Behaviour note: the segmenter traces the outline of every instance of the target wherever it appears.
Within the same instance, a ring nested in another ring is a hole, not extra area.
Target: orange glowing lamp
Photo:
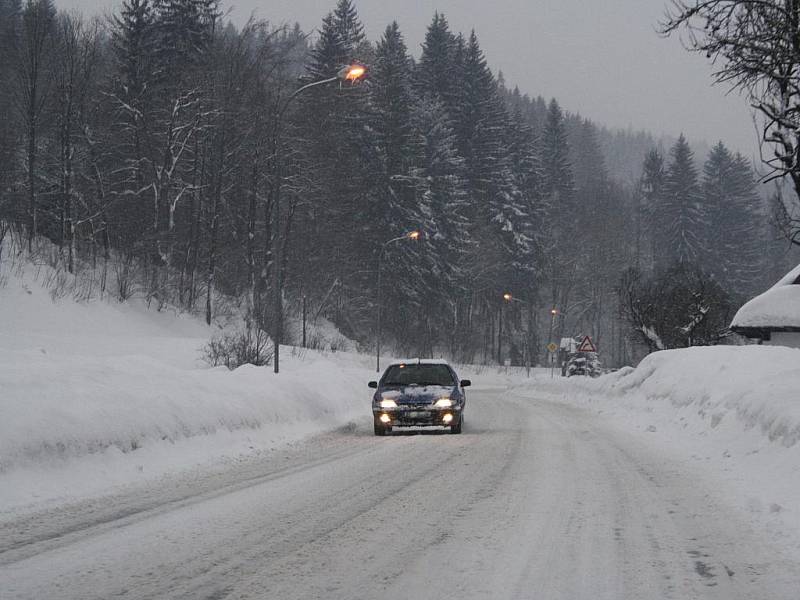
[[[364,76],[366,72],[366,68],[360,65],[354,64],[346,68],[346,72],[343,78],[348,81],[355,82]]]

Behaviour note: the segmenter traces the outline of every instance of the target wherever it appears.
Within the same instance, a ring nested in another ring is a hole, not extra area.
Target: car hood
[[[457,393],[455,386],[446,386],[432,385],[426,386],[410,385],[399,387],[389,387],[382,389],[379,395],[381,399],[393,399],[398,405],[421,404],[430,404],[443,397],[449,397]]]

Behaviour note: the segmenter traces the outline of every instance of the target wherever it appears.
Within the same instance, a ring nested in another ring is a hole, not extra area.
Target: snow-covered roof
[[[743,329],[759,329],[768,330],[794,328],[800,329],[800,264],[770,289],[749,301],[739,309],[732,322],[731,326],[732,330]]]

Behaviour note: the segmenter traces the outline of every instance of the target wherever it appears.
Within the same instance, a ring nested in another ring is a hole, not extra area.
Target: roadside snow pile
[[[137,354],[110,357],[44,354],[34,351],[11,351],[0,348],[0,415],[0,471],[107,451],[127,453],[149,445],[165,443],[173,444],[192,437],[269,428],[272,440],[334,427],[364,410],[366,376],[361,369],[318,356],[302,361],[287,362],[280,377],[275,377],[268,368],[242,367],[230,373],[227,369],[188,370],[166,365],[155,359]]]
[[[0,272],[0,461],[0,508],[37,496],[45,497],[127,481],[139,472],[151,477],[209,461],[230,459],[336,427],[368,414],[369,391],[364,383],[372,376],[368,358],[340,353],[298,352],[285,348],[279,377],[273,374],[271,367],[209,368],[201,359],[201,350],[218,329],[208,327],[198,319],[170,311],[151,311],[137,299],[124,304],[101,301],[77,303],[69,299],[53,301],[50,293],[41,283],[46,268],[29,267]]]
[[[594,380],[581,377],[551,380],[541,377],[526,388],[517,388],[517,394],[527,398],[543,397],[593,410],[599,419],[625,432],[659,454],[706,469],[708,476],[728,503],[750,517],[776,540],[784,540],[787,546],[800,551],[800,393],[800,350],[775,346],[721,346],[662,351],[650,355],[635,369],[629,367]]]
[[[790,448],[800,441],[800,350],[774,346],[717,346],[655,352],[644,359],[636,369],[626,368],[595,380],[570,380],[572,390],[576,386],[587,394],[586,401],[600,401],[603,396],[630,400],[643,407],[641,401],[647,402],[651,411],[653,401],[665,401],[676,410],[675,419],[688,421],[687,417],[698,415],[705,427],[713,430],[724,424],[728,427],[759,431],[771,441]]]

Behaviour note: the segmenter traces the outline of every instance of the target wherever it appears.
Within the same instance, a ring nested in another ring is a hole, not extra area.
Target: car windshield
[[[403,365],[393,365],[388,368],[384,378],[383,384],[392,386],[413,385],[428,385],[451,386],[456,385],[450,369],[446,365],[440,364],[405,364]]]

